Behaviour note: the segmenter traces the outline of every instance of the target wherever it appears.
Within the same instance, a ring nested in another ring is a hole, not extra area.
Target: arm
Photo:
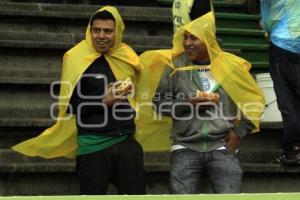
[[[99,96],[99,98],[80,97],[77,90],[77,85],[73,92],[70,102],[73,108],[73,113],[77,115],[77,109],[80,104],[86,103],[99,104],[99,106],[98,107],[94,105],[90,106],[84,106],[81,110],[81,114],[85,114],[98,113],[103,111],[103,106],[107,106],[110,107],[115,103],[124,100],[128,94],[130,94],[131,90],[129,91],[125,91],[117,95],[113,93],[113,89],[112,85],[114,84],[109,84],[107,90],[106,88],[106,94],[104,95],[99,95],[99,91],[97,91],[89,92],[89,96]],[[99,88],[102,94],[104,94],[105,92],[104,86],[103,88]],[[100,96],[104,97],[100,99]]]
[[[162,76],[158,87],[156,93],[156,97],[153,98],[153,102],[154,102],[157,113],[158,113],[175,118],[175,116],[180,117],[190,114],[194,110],[194,106],[196,106],[198,102],[209,102],[206,98],[202,98],[198,97],[190,99],[191,98],[181,91],[181,93],[177,92],[179,85],[177,84],[187,84],[183,82],[184,79],[179,78],[183,73],[177,73],[172,77],[169,76],[170,72],[171,72],[170,68],[166,68]],[[203,105],[203,109],[207,109],[207,107]]]
[[[243,116],[241,120],[233,129],[233,130],[241,139],[249,133],[254,129],[254,126],[251,121],[247,119],[247,118]]]
[[[231,128],[225,138],[226,146],[230,152],[234,153],[239,147],[241,139],[254,128],[254,125],[251,123],[252,122],[244,117],[243,116],[239,124],[237,125],[232,129]]]

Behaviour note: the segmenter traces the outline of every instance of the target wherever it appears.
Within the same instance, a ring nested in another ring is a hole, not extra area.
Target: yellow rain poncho
[[[202,6],[206,8],[207,5],[206,0],[183,0],[185,1],[179,0],[174,0],[173,3],[172,10],[173,20],[173,24],[174,32],[180,28],[182,26],[192,21],[190,14],[192,11],[192,7],[195,6],[193,5],[198,3]],[[212,1],[209,0],[211,10],[213,11],[213,8]],[[197,16],[200,16],[200,13],[203,13],[203,10],[199,10],[197,14]],[[194,2],[197,1],[196,3]],[[199,2],[202,1],[201,3]]]
[[[160,120],[153,109],[152,104],[152,100],[158,86],[161,77],[164,70],[164,65],[169,65],[171,57],[171,50],[159,50],[157,51],[150,51],[143,53],[140,57],[142,63],[145,67],[142,72],[141,76],[138,83],[137,92],[137,99],[138,105],[136,121],[136,125],[137,131],[135,135],[136,139],[142,144],[144,151],[161,151],[168,150],[171,143],[170,136],[172,124],[171,125],[172,120],[168,117],[161,116]]]
[[[264,107],[264,97],[262,92],[248,71],[252,67],[246,60],[231,54],[222,51],[217,42],[215,34],[215,25],[213,12],[209,12],[184,26],[175,33],[173,40],[173,49],[169,50],[149,51],[144,53],[140,56],[141,62],[144,66],[143,74],[144,80],[149,82],[148,90],[152,92],[156,90],[165,66],[173,68],[175,74],[177,70],[192,70],[196,68],[195,66],[183,66],[175,69],[172,63],[172,59],[180,54],[184,53],[183,40],[184,32],[187,31],[204,41],[207,47],[211,63],[211,72],[214,78],[223,88],[247,118],[254,124],[255,128],[253,132],[259,130],[260,120]],[[143,134],[137,136],[137,137],[144,138],[152,136],[154,138],[161,138],[156,140],[151,140],[156,142],[156,146],[158,146],[162,149],[167,150],[170,144],[169,140],[171,127],[171,119],[165,117],[165,123],[161,123],[161,127],[159,127],[158,120],[154,120],[149,110],[149,115],[140,120],[147,122],[149,129],[145,130]],[[153,150],[151,144],[149,144],[147,150],[151,151]],[[153,98],[149,98],[149,102],[151,102]],[[140,140],[144,143],[143,139]]]
[[[75,117],[71,115],[71,118],[63,120],[69,115],[66,112],[70,98],[78,80],[86,69],[100,56],[104,56],[108,62],[117,80],[124,80],[128,77],[135,81],[135,70],[141,71],[138,56],[130,47],[123,43],[121,44],[123,32],[125,27],[122,19],[116,8],[108,6],[106,6],[97,11],[97,12],[105,10],[109,12],[114,16],[116,24],[116,40],[115,45],[107,54],[102,55],[94,49],[91,38],[90,27],[89,24],[86,30],[86,36],[84,40],[71,49],[64,55],[63,62],[59,103],[59,118],[55,124],[36,137],[13,146],[13,150],[29,156],[38,156],[46,158],[63,157],[75,157],[77,145],[76,140],[77,133]],[[135,99],[129,99],[130,103],[135,107]]]

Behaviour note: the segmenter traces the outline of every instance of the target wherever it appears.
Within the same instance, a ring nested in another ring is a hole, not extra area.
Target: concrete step
[[[254,70],[263,70],[268,71],[269,64],[269,60],[268,49],[269,45],[267,44],[261,44],[257,43],[253,44],[247,43],[224,43],[223,48],[226,49],[240,49],[241,51],[239,56],[240,56],[252,63],[253,65]]]
[[[51,87],[48,85],[18,85],[12,84],[14,85],[2,85],[0,92],[1,96],[0,103],[1,116],[0,117],[0,126],[17,127],[25,126],[42,127],[49,126],[55,121],[51,119],[52,114],[56,117],[57,111],[57,106],[51,107],[57,100],[54,95],[57,95],[59,89],[54,86],[51,93]]]
[[[0,126],[5,127],[17,128],[20,127],[47,127],[53,124],[55,120],[54,119],[57,113],[57,107],[54,105],[57,101],[56,95],[57,97],[59,89],[58,85],[51,87],[48,83],[47,85],[37,84],[1,84],[0,95],[1,96],[0,103]],[[268,124],[264,123],[262,125],[263,128],[271,128],[276,129],[281,128],[281,124],[273,123]]]
[[[1,112],[0,121],[0,126],[19,127],[26,125],[27,126],[35,126],[40,127],[49,125],[53,123],[53,120],[51,120],[51,111],[55,117],[58,108],[54,105],[57,101],[57,97],[59,89],[59,83],[54,84],[50,86],[50,82],[46,84],[40,84],[42,83],[34,84],[30,83],[30,84],[24,82],[19,84],[14,83],[8,84],[1,84],[0,91],[0,114]],[[262,127],[269,128],[280,128],[280,126],[273,124],[262,124]],[[21,69],[19,73],[22,73]],[[58,75],[56,79],[59,79]],[[34,71],[34,67],[32,70]],[[38,73],[36,76],[38,77]]]
[[[219,0],[215,0],[211,3],[213,3],[214,10],[218,12],[230,12],[243,13],[248,12],[246,3],[244,0],[240,1],[229,1],[223,0],[217,1]],[[160,5],[168,7],[172,7],[173,1],[174,0],[157,0],[159,5]]]
[[[32,91],[32,96],[29,90],[25,89],[17,91],[14,91],[9,97],[2,90],[0,93],[2,97],[0,107],[1,114],[0,121],[0,126],[9,128],[9,132],[14,132],[13,129],[18,129],[22,127],[40,127],[44,128],[52,125],[55,121],[55,117],[57,113],[57,108],[55,105],[52,109],[51,105],[58,101],[50,96],[50,91],[47,89],[36,94]],[[269,130],[271,133],[277,130],[281,130],[282,126],[282,122],[265,122],[261,124],[261,128]],[[22,85],[23,89],[27,86]],[[15,99],[19,98],[19,100]],[[1,146],[6,144],[2,144]]]
[[[119,5],[132,6],[137,6],[137,5],[145,7],[151,7],[155,6],[159,7],[163,6],[167,7],[171,7],[173,2],[173,0],[149,0],[145,1],[131,0],[124,1],[110,0],[103,0],[100,2],[96,0],[5,0],[5,2],[15,2],[36,3],[54,3],[75,4],[94,4],[98,5],[100,4],[104,5],[108,3],[111,5],[116,5],[121,6]],[[240,1],[233,1],[233,2],[221,0],[219,1],[214,0],[213,2],[214,10],[222,12],[246,12],[247,8],[246,4],[244,0]]]
[[[38,4],[31,3],[23,4],[18,3],[0,4],[0,17],[2,12],[5,15],[1,18],[0,26],[3,25],[2,29],[8,33],[2,32],[2,38],[7,38],[0,42],[1,47],[12,47],[16,46],[25,48],[45,48],[47,49],[55,47],[61,49],[67,49],[83,37],[88,17],[92,10],[96,10],[96,6],[86,5],[82,6],[74,5]],[[149,49],[155,49],[166,48],[171,47],[172,25],[170,20],[165,21],[164,18],[171,18],[170,10],[168,11],[164,8],[149,8],[141,10],[139,7],[120,7],[120,11],[124,13],[125,17],[129,23],[126,30],[125,41],[129,43],[139,53]],[[217,28],[217,36],[221,39],[224,44],[226,49],[242,52],[236,43],[247,44],[254,44],[258,43],[262,45],[267,45],[262,31],[258,30],[255,24],[255,28],[251,27],[249,20],[257,24],[258,19],[256,15],[235,14],[221,13],[216,13],[217,19]],[[249,61],[259,68],[267,68],[268,64],[265,56],[259,59],[256,53],[254,56],[241,53],[241,56],[247,59],[251,58]],[[22,33],[11,34],[16,29],[20,30],[40,32],[49,32],[49,36],[42,33],[34,34],[30,33],[26,34]],[[151,12],[154,13],[166,16],[157,19],[149,18]],[[15,39],[21,37],[31,38],[19,42]],[[237,22],[239,25],[247,24],[247,27],[239,27],[233,24]],[[149,35],[158,36],[155,38],[148,38]],[[47,41],[41,41],[42,38],[47,38]],[[222,28],[224,23],[230,23]],[[33,42],[32,38],[38,43]],[[151,28],[156,26],[156,29]],[[53,33],[58,33],[57,36]]]
[[[254,29],[260,29],[259,23],[260,17],[259,15],[249,14],[228,13],[215,13],[216,21],[216,26],[220,28],[229,28]]]
[[[7,99],[0,100],[5,103],[0,105],[0,110],[1,114],[0,119],[0,126],[7,127],[46,127],[50,126],[54,123],[57,116],[57,105],[55,104],[56,100],[50,97],[50,95],[50,94],[39,92],[37,99],[29,101],[27,97],[31,95],[29,91],[28,93],[24,95],[21,103],[15,104],[17,103],[8,104]],[[274,129],[282,129],[282,122],[265,122],[261,124],[261,128]],[[41,103],[46,104],[52,102],[51,104],[41,107]],[[18,93],[14,96],[23,96]],[[46,96],[50,99],[45,99]],[[44,99],[43,103],[41,99]]]
[[[51,83],[52,81],[59,80],[60,74],[62,56],[66,51],[80,41],[84,36],[83,34],[63,33],[31,32],[0,31],[0,49],[2,62],[0,65],[0,83]],[[268,65],[267,44],[233,43],[223,43],[222,39],[219,41],[225,49],[225,50],[243,57],[252,63],[255,69],[268,70]],[[141,53],[146,50],[157,49],[165,49],[171,47],[171,37],[163,36],[148,36],[126,35],[124,37],[124,41],[133,47],[137,53]]]
[[[14,116],[10,117],[1,117],[0,120],[0,126],[17,127],[22,127],[26,126],[33,127],[31,126],[38,127],[47,127],[52,125],[55,121],[51,118],[50,118],[48,110],[42,109],[34,109],[14,108],[11,108],[7,109],[2,109],[0,110],[4,112],[2,113],[8,113]],[[33,114],[38,115],[49,115],[46,117],[41,117],[43,116],[36,117],[32,116]]]
[[[48,84],[44,85],[40,84],[1,84],[0,91],[0,135],[0,147],[7,147],[11,145],[15,142],[21,141],[38,134],[44,129],[55,123],[55,119],[57,112],[57,108],[55,105],[59,89],[57,85],[52,87]],[[281,130],[281,124],[275,123],[264,123],[260,126],[263,128],[262,133],[267,133],[271,134],[270,138],[264,134],[258,134],[248,135],[245,145],[250,147],[259,145],[261,147],[267,144],[270,149],[280,149],[280,145],[278,143]],[[259,136],[260,140],[256,140],[257,136]]]
[[[75,171],[75,164],[73,160],[63,159],[64,158],[45,160],[47,159],[25,157],[5,149],[0,149],[0,168],[1,178],[0,180],[1,188],[0,192],[1,196],[22,195],[74,195],[78,194],[79,189]],[[242,192],[246,193],[261,192],[294,192],[299,191],[299,167],[289,168],[281,166],[277,164],[263,163],[246,163],[242,162],[242,166],[244,171],[242,186]],[[161,152],[154,154],[144,154],[146,172],[147,194],[169,194],[168,188],[169,152]],[[205,174],[203,180],[204,187],[202,193],[212,193],[212,190]],[[110,186],[108,194],[116,194],[115,188]]]
[[[16,47],[31,48],[49,48],[57,46],[59,48],[63,49],[73,45],[84,39],[85,35],[82,33],[75,34],[73,33],[52,33],[47,32],[11,31],[0,31],[0,45],[3,47],[14,47],[14,44]],[[260,50],[267,51],[268,44],[262,36],[261,31],[253,30],[231,29],[225,29],[219,28],[217,31],[218,42],[226,49],[233,49]],[[124,34],[124,42],[132,46],[139,53],[140,53],[148,49],[157,48],[155,49],[166,48],[170,48],[172,45],[172,36],[155,36]]]
[[[55,159],[45,159],[34,157],[27,157],[11,151],[8,146],[1,146],[0,153],[0,170],[1,178],[0,182],[1,186],[0,195],[43,195],[50,194],[69,195],[78,193],[78,183],[76,179],[75,168],[75,164],[73,160],[61,158]],[[242,187],[242,192],[293,192],[298,191],[300,167],[285,167],[273,162],[275,158],[281,153],[279,141],[281,130],[268,130],[264,129],[259,133],[246,136],[242,142],[239,154],[244,173]],[[147,193],[154,194],[164,194],[168,193],[169,152],[156,152],[154,153],[145,153],[144,157],[147,179]],[[34,136],[44,128],[26,127],[0,127],[0,140],[4,139],[8,141],[6,136],[14,137],[13,144]],[[205,183],[204,192],[212,193],[209,183]],[[108,192],[115,195],[114,187]],[[44,184],[51,185],[51,187],[39,187]]]
[[[12,143],[15,136],[18,138],[24,137],[24,139],[33,135],[31,134],[37,134],[44,128],[51,126],[55,121],[55,117],[57,113],[57,107],[54,105],[57,101],[56,97],[59,90],[58,85],[50,88],[50,85],[32,84],[1,84],[0,95],[1,96],[0,103],[0,130],[3,140],[0,140],[0,146],[7,146],[6,137],[10,136],[10,140]],[[266,134],[254,134],[247,137],[246,146],[252,147],[254,145],[259,145],[262,147],[267,144],[272,149],[280,149],[280,145],[278,143],[281,130],[281,126],[276,123],[264,123],[260,126],[263,128],[262,133],[270,133],[274,137],[277,135],[275,139],[264,135]],[[256,140],[256,135],[261,136],[259,140]],[[35,127],[38,131],[33,131]],[[24,130],[24,136],[22,133]]]
[[[21,141],[32,137],[37,135],[50,126],[55,123],[55,119],[50,118],[50,106],[41,107],[41,104],[47,104],[43,102],[52,101],[56,101],[51,99],[43,100],[28,101],[25,95],[24,100],[22,105],[14,106],[14,107],[7,104],[6,106],[1,105],[0,109],[1,113],[5,112],[5,116],[1,114],[0,123],[0,138],[2,138],[0,141],[0,148],[7,148],[12,145]],[[276,123],[268,123],[273,126],[264,127],[264,124],[262,124],[260,133],[254,134],[249,134],[242,142],[242,147],[246,149],[250,147],[250,150],[261,149],[281,149],[280,140],[280,135],[282,132],[282,128],[276,125]],[[9,112],[5,107],[12,107]],[[40,94],[42,100],[44,98],[42,93]],[[271,160],[274,158],[270,158],[267,160]]]
[[[50,42],[59,43],[73,43],[78,42],[85,38],[85,33],[62,33],[58,32],[22,31],[18,31],[13,30],[9,31],[0,31],[0,40],[7,41],[5,40],[12,41],[10,40],[31,41]],[[263,44],[267,45],[268,43],[264,36],[264,32],[260,30],[252,29],[245,29],[223,28],[217,28],[217,36],[220,41],[220,43],[224,44],[228,43],[231,44]],[[158,46],[171,46],[172,35],[163,35],[157,36],[141,35],[131,34],[125,33],[124,38],[125,42],[131,45],[136,45],[140,44]]]
[[[214,0],[212,1],[213,5],[213,6],[217,6],[232,7],[241,7],[245,4],[247,0],[236,0],[232,1],[220,0]],[[165,5],[172,6],[173,4],[173,0],[158,0],[156,1],[160,3],[160,4]]]
[[[138,0],[128,0],[124,1],[114,0],[101,0],[99,3],[99,0],[4,0],[7,2],[14,2],[33,3],[42,3],[61,4],[83,4],[81,5],[89,4],[100,5],[98,4],[104,5],[108,5],[106,4],[113,5],[117,5],[134,6],[138,5],[143,7],[146,6],[157,6],[159,5],[157,1],[158,0],[152,0],[142,1],[142,2]]]
[[[222,39],[222,42],[225,43],[239,43],[254,44],[258,43],[259,44],[267,44],[268,42],[264,36],[265,34],[265,32],[259,29],[255,29],[235,28],[218,28],[217,26],[217,36]]]
[[[12,84],[50,84],[54,81],[59,81],[60,77],[60,71],[61,63],[60,65],[61,60],[58,58],[62,57],[63,53],[62,52],[60,57],[59,55],[54,62],[49,65],[50,68],[44,65],[43,66],[44,62],[39,60],[40,59],[33,60],[31,64],[25,59],[24,65],[24,69],[16,68],[8,68],[13,65],[10,61],[9,64],[3,66],[0,64],[0,83],[5,84],[7,83]],[[255,68],[251,68],[253,73],[262,73],[268,71],[268,62],[251,62]],[[47,50],[40,50],[41,52],[36,49],[30,49],[31,52],[37,52],[37,55],[40,55]],[[47,59],[47,55],[39,58],[43,59]],[[22,64],[16,61],[16,67]],[[16,56],[10,56],[10,58],[19,58]],[[59,69],[55,69],[51,68],[53,66]],[[35,66],[37,68],[32,68],[31,65]],[[33,65],[32,63],[36,63],[38,65]],[[19,52],[16,49],[15,52]],[[43,71],[44,68],[47,71]],[[55,63],[60,63],[56,65]]]
[[[117,6],[130,6],[153,7],[171,7],[173,2],[172,0],[149,0],[145,1],[133,0],[122,1],[114,0],[103,0],[100,2],[97,0],[2,0],[2,2],[19,2],[28,3],[45,3],[58,4],[56,3],[65,4],[79,4],[83,5],[87,4],[102,5],[108,5],[106,4]],[[259,14],[259,2],[256,0],[214,0],[213,2],[214,10],[218,12],[227,12],[244,13],[248,13]]]
[[[19,84],[23,83],[40,84],[50,84],[52,81],[59,80],[63,53],[64,53],[66,48],[61,49],[61,44],[54,46],[56,44],[50,43],[41,45],[41,43],[33,42],[26,42],[22,43],[20,40],[19,42],[13,41],[0,41],[0,46],[3,45],[0,49],[0,56],[1,60],[0,69],[0,83],[14,83]],[[24,47],[21,48],[15,47],[19,45]],[[12,48],[8,46],[16,46]],[[49,47],[52,46],[52,49]]]
[[[4,43],[5,41],[10,42],[14,41],[18,41],[30,42],[38,42],[42,44],[55,44],[59,45],[60,44],[64,47],[63,45],[73,45],[81,41],[85,36],[82,32],[81,34],[67,33],[39,32],[19,31],[0,31],[0,41]],[[165,36],[154,36],[140,35],[142,36],[136,35],[131,35],[126,34],[124,37],[124,42],[132,46],[137,46],[139,45],[165,47],[171,47],[171,42],[172,38]]]
[[[29,104],[35,108],[42,108],[49,107],[55,99],[57,94],[58,94],[59,89],[58,85],[53,86],[53,88],[50,87],[50,85],[44,85],[40,84],[36,85],[31,85],[20,84],[22,85],[14,84],[1,84],[0,91],[1,96],[0,101],[0,106],[4,108],[8,106],[12,108],[23,105],[25,101],[26,102],[28,103],[22,107],[26,108]],[[53,98],[50,98],[52,94]]]
[[[13,152],[9,149],[0,149],[0,156],[1,154],[0,163],[0,173],[25,173],[36,174],[43,173],[47,174],[54,173],[75,173],[75,164],[74,160],[62,158],[48,159],[44,159],[36,157],[29,157]],[[293,167],[283,166],[274,162],[265,162],[265,160],[261,162],[256,159],[248,160],[244,158],[246,157],[257,158],[257,154],[260,157],[264,156],[267,157],[275,155],[278,156],[280,152],[275,150],[270,150],[258,149],[255,151],[246,151],[240,150],[240,158],[242,167],[245,175],[249,174],[253,174],[262,176],[266,176],[271,173],[274,176],[283,175],[287,177],[299,176],[300,171],[300,167]],[[156,152],[154,153],[144,153],[144,159],[145,169],[147,173],[169,173],[169,167],[170,152]]]
[[[10,196],[43,196],[47,195],[51,196],[56,195],[64,196],[63,199],[67,195],[78,195],[79,189],[79,185],[75,172],[31,173],[24,173],[3,173],[0,182],[1,186],[0,195],[5,197]],[[299,174],[285,174],[287,173],[276,174],[272,173],[266,174],[245,173],[243,177],[242,186],[242,193],[283,193],[281,192],[290,193],[299,192]],[[169,194],[168,188],[168,181],[169,177],[167,172],[161,173],[146,173],[146,194],[158,195]],[[200,193],[211,194],[213,193],[210,183],[207,179],[207,177],[203,177],[203,187]],[[114,186],[110,185],[107,193],[113,195],[117,194]],[[281,194],[282,198],[285,198],[285,194]],[[246,195],[251,197],[251,194]],[[296,195],[295,198],[290,199],[297,199]]]
[[[18,30],[33,30],[38,29],[47,31],[52,30],[63,30],[67,27],[84,27],[82,30],[83,31],[87,23],[90,15],[99,8],[99,6],[87,5],[77,5],[55,4],[20,3],[0,3],[1,30],[11,30],[12,27],[18,27]],[[172,32],[172,16],[170,8],[148,7],[125,7],[119,6],[118,8],[125,21],[127,32],[136,32],[137,27],[145,29],[143,31],[149,34],[156,34],[161,35],[166,31],[170,33]],[[216,19],[217,27],[224,28],[238,28],[259,29],[259,15],[255,15],[231,13],[220,13],[216,12]],[[24,22],[17,25],[18,22]],[[42,24],[38,27],[36,24]],[[36,23],[29,23],[30,21]],[[74,28],[78,30],[80,28]]]
[[[49,159],[45,159],[37,157],[30,157],[24,156],[9,149],[0,149],[0,172],[30,172],[34,173],[43,172],[71,172],[75,171],[75,166],[74,160],[70,159],[61,158]],[[283,166],[272,161],[275,161],[270,159],[270,157],[275,159],[280,154],[280,150],[265,149],[247,150],[241,148],[239,155],[243,168],[244,172],[267,173],[300,173],[300,167],[293,167]],[[169,166],[170,154],[167,150],[166,152],[145,152],[144,157],[145,167],[147,172],[169,172]],[[257,159],[261,158],[262,160]]]
[[[103,0],[99,2],[100,1],[94,0],[1,0],[6,2],[37,3],[45,3],[58,4],[56,3],[65,4],[79,4],[83,5],[90,4],[99,5],[99,4],[103,5],[110,4],[108,5],[121,6],[130,6],[153,7],[171,7],[173,2],[173,0],[149,0],[145,1],[133,0],[122,1],[114,0]],[[221,0],[214,0],[213,2],[214,10],[218,12],[232,12],[239,13],[252,12],[251,8],[257,6],[252,4],[251,2],[247,3],[247,0],[238,0],[233,1]]]
[[[34,137],[38,135],[48,127],[52,125],[53,124],[48,124],[41,127],[33,126],[23,126],[19,127],[15,126],[7,127],[9,126],[0,126],[0,147],[3,149],[8,149],[12,146],[27,139]]]
[[[30,84],[50,84],[54,81],[59,81],[60,77],[61,65],[62,67],[61,61],[63,54],[67,49],[46,49],[49,47],[39,48],[18,48],[14,47],[6,48],[1,48],[1,40],[0,43],[0,52],[4,52],[0,57],[3,61],[0,67],[0,83]],[[268,71],[268,62],[263,59],[259,60],[255,60],[255,55],[253,61],[251,62],[253,66],[252,71],[253,73],[264,72]],[[255,52],[243,51],[246,56],[242,56],[241,50],[232,49],[228,49],[228,52],[234,53],[242,57],[249,56],[253,56],[250,54],[256,54]],[[146,48],[137,46],[136,49],[141,48]],[[24,43],[20,42],[19,45],[24,45]],[[16,47],[15,43],[12,44]],[[37,45],[35,42],[33,45]],[[48,44],[42,44],[46,46]],[[151,48],[155,50],[155,47]]]

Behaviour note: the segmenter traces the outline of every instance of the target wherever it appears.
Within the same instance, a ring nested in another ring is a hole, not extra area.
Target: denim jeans
[[[278,107],[281,112],[283,121],[283,126],[282,145],[286,148],[291,145],[295,143],[300,143],[300,84],[300,55],[286,50],[271,44],[270,49],[270,74],[272,78],[274,84],[274,88],[277,98]]]
[[[212,184],[215,193],[238,193],[240,192],[242,176],[242,169],[240,163],[236,154],[231,154],[227,149],[221,150],[216,150],[208,152],[198,152],[188,149],[180,149],[171,152],[170,179],[170,194],[195,194],[201,192],[201,185],[203,172],[206,172]]]

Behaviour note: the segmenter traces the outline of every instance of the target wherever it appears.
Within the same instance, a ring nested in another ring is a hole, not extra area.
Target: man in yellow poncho
[[[138,85],[137,95],[137,99],[140,111],[137,118],[137,124],[138,130],[136,135],[138,140],[143,144],[144,150],[145,152],[169,151],[171,141],[169,137],[171,130],[171,118],[163,116],[158,119],[156,118],[151,105],[153,95],[157,87],[160,78],[163,71],[163,67],[157,67],[160,65],[168,65],[171,59],[172,53],[170,50],[157,50],[155,55],[150,51],[149,51],[141,55],[141,60],[147,67],[144,69]],[[174,0],[172,8],[174,32],[182,26],[203,15],[213,10],[212,2],[209,0]],[[155,67],[149,67],[150,65]]]
[[[236,153],[242,138],[248,133],[259,129],[259,120],[264,107],[263,93],[258,87],[249,72],[250,64],[246,61],[234,55],[222,51],[216,41],[214,19],[213,13],[210,12],[184,26],[175,33],[173,41],[173,47],[172,51],[162,50],[145,52],[140,58],[145,67],[144,71],[153,83],[160,79],[160,83],[154,86],[156,90],[156,95],[153,99],[158,113],[172,118],[172,129],[171,137],[173,141],[171,148],[170,185],[170,193],[177,194],[190,194],[199,192],[202,172],[206,170],[216,193],[240,193],[241,186],[242,170]],[[197,96],[199,90],[205,95]],[[212,100],[211,98],[218,97]]]
[[[136,75],[140,70],[139,58],[129,46],[121,42],[124,28],[124,23],[116,8],[107,6],[102,8],[93,15],[86,31],[86,38],[64,55],[59,103],[59,116],[56,124],[45,131],[39,136],[14,146],[13,149],[26,155],[50,158],[62,156],[71,157],[76,156],[76,168],[80,185],[80,194],[95,195],[105,194],[110,182],[115,185],[119,194],[145,194],[145,189],[143,159],[143,151],[139,143],[132,136],[135,132],[135,125],[134,121],[135,113],[134,109],[136,104],[133,92],[133,83],[136,79]]]

